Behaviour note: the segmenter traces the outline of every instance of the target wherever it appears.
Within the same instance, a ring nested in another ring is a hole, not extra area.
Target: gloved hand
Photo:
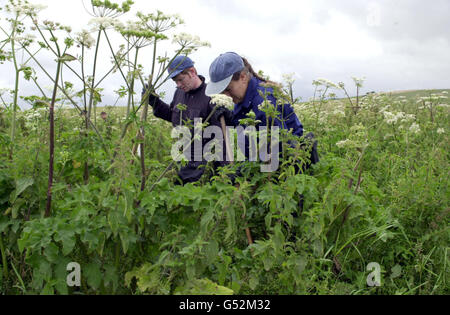
[[[220,122],[220,117],[224,117],[226,125],[232,125],[233,117],[233,112],[227,108],[223,106],[218,106],[214,114],[214,119],[219,122]]]
[[[150,92],[148,96],[148,104],[153,107],[154,107],[157,102],[159,99],[159,98],[154,92]],[[147,83],[145,85],[142,90],[141,97],[143,99],[145,95],[149,88]],[[153,87],[152,86],[152,91],[154,91]]]

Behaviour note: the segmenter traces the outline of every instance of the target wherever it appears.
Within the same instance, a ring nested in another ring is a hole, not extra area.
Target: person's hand
[[[232,124],[233,116],[233,112],[227,108],[223,106],[217,106],[214,114],[214,118],[219,122],[220,122],[220,118],[223,116],[227,125],[231,125]]]
[[[151,90],[148,95],[148,104],[154,107],[157,102],[159,99],[159,97],[154,93],[154,89],[155,88],[151,87]],[[149,89],[148,83],[147,85],[146,83],[144,87],[143,87],[141,96],[142,100],[144,99],[145,95]]]

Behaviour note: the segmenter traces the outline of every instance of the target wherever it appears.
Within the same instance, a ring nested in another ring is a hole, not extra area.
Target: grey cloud
[[[431,1],[415,0],[350,0],[337,1],[322,0],[315,2],[315,7],[328,7],[347,15],[361,27],[365,29],[372,35],[383,40],[390,40],[413,39],[419,41],[425,41],[434,38],[443,38],[450,39],[450,1],[446,0],[435,0]],[[371,14],[378,15],[376,8],[379,7],[379,25],[372,25],[367,21]]]

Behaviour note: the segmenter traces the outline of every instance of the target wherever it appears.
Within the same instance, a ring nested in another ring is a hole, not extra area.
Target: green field
[[[233,186],[223,171],[212,178],[206,176],[196,185],[174,186],[176,171],[163,172],[170,163],[170,125],[154,118],[151,113],[145,127],[145,161],[148,183],[141,193],[141,167],[138,157],[131,152],[139,120],[132,124],[125,138],[121,140],[120,136],[125,120],[123,108],[97,108],[109,112],[108,122],[97,116],[97,127],[102,139],[92,131],[84,133],[82,118],[73,111],[61,110],[56,112],[55,174],[51,217],[44,217],[48,176],[48,130],[47,108],[18,112],[17,138],[13,144],[9,140],[11,114],[3,110],[0,131],[0,222],[2,261],[0,289],[3,294],[147,294],[229,294],[449,294],[449,233],[448,152],[449,103],[442,91],[437,91],[442,98],[425,106],[415,98],[428,92],[377,94],[362,99],[360,108],[355,112],[348,101],[317,101],[296,105],[297,112],[306,129],[314,132],[318,138],[321,161],[305,174],[295,175],[290,167],[301,161],[302,151],[298,149],[288,152],[279,171],[272,174],[260,173],[257,166],[244,163],[243,176],[238,179],[239,187]],[[81,266],[81,287],[75,290],[66,284],[68,262],[78,262]],[[368,287],[369,263],[377,263],[381,269],[381,286]],[[249,227],[255,243],[249,246],[244,227]],[[303,211],[298,208],[300,194],[304,199]],[[119,152],[112,163],[112,152]]]
[[[438,89],[434,90],[418,90],[398,91],[386,92],[386,94],[391,95],[397,97],[403,96],[409,99],[416,99],[420,97],[426,97],[431,95],[432,94],[439,94],[443,92],[450,92],[450,89]]]

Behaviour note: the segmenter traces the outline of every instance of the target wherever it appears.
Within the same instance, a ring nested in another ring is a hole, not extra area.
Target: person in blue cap
[[[175,82],[177,87],[172,101],[169,105],[164,102],[154,93],[150,93],[148,99],[150,105],[152,106],[154,115],[171,123],[175,127],[180,125],[186,125],[188,121],[192,125],[195,118],[202,118],[204,123],[211,113],[214,107],[210,102],[211,98],[205,95],[206,86],[204,77],[198,74],[193,62],[188,56],[178,56],[171,61],[168,67],[169,77]],[[199,162],[194,160],[194,151],[195,143],[191,147],[190,159],[187,165],[181,168],[178,174],[183,185],[189,183],[198,181],[202,176],[205,170],[206,161],[204,160]],[[207,140],[194,140],[197,141],[202,141],[202,148],[206,144]],[[211,124],[219,125],[217,121],[210,120]],[[144,95],[148,87],[144,87],[142,94]],[[181,103],[185,108],[178,107]]]
[[[256,116],[256,120],[261,122],[259,126],[266,126],[267,122],[282,129],[292,130],[292,134],[301,137],[303,134],[303,126],[295,113],[291,103],[277,106],[278,116],[273,123],[271,119],[267,120],[266,114],[259,109],[259,105],[264,102],[264,97],[273,104],[277,104],[277,100],[274,95],[273,86],[278,84],[266,80],[257,74],[246,59],[233,52],[226,52],[214,60],[210,67],[210,82],[207,86],[206,91],[206,95],[211,96],[217,94],[224,94],[230,96],[235,104],[233,112],[228,112],[224,109],[217,110],[218,115],[223,114],[228,124],[234,126],[238,126],[241,119],[247,118],[247,114],[253,111]]]
[[[273,88],[269,86],[277,84],[266,80],[258,75],[246,59],[233,52],[228,52],[217,57],[210,67],[210,78],[211,80],[206,89],[206,95],[211,96],[217,94],[224,94],[230,96],[233,100],[235,104],[234,110],[231,116],[225,117],[235,126],[239,125],[239,120],[244,119],[250,111],[254,112],[257,120],[261,121],[261,126],[266,126],[266,114],[257,108],[264,100],[264,95],[273,105],[278,104],[273,93]],[[279,115],[273,124],[281,129],[292,129],[293,134],[299,136],[303,136],[303,127],[290,104],[285,104],[284,107],[278,106]]]
[[[210,80],[206,89],[206,95],[211,96],[217,94],[224,94],[231,97],[235,105],[234,110],[231,112],[224,108],[216,109],[216,115],[223,115],[227,123],[235,127],[239,125],[239,121],[246,118],[249,113],[253,111],[256,117],[260,122],[260,126],[267,126],[267,120],[270,125],[278,126],[280,129],[291,130],[293,135],[303,137],[303,126],[294,111],[292,105],[288,103],[283,105],[277,104],[277,100],[274,94],[274,88],[277,84],[267,80],[258,75],[247,60],[234,52],[227,52],[216,58],[211,65],[209,70]],[[305,137],[312,145],[310,152],[310,162],[300,168],[296,165],[296,172],[302,172],[320,160],[317,151],[317,143],[312,133],[308,133]],[[267,118],[265,113],[259,109],[259,105],[263,103],[265,99],[271,102],[277,109],[278,115],[274,122]],[[301,212],[303,208],[303,196],[300,196],[299,203],[299,207]],[[248,143],[246,143],[245,154],[248,158]],[[296,212],[294,216],[298,216]]]

